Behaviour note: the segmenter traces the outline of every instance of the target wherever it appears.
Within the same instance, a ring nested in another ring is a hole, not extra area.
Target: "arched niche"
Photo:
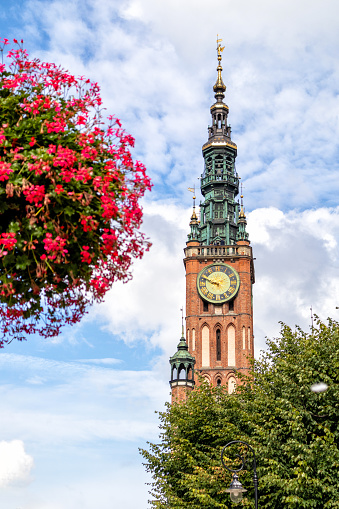
[[[192,351],[195,351],[195,346],[196,348],[195,341],[195,330],[193,327],[192,332]]]
[[[210,346],[209,333],[209,329],[207,325],[202,326],[201,335],[201,343],[202,347],[201,358],[201,362],[203,367],[209,367],[210,365]]]
[[[227,335],[228,355],[228,366],[234,366],[236,365],[235,354],[235,328],[233,325],[229,325],[227,329]]]
[[[236,380],[234,376],[230,376],[228,380],[228,393],[231,394],[235,391],[236,387]]]

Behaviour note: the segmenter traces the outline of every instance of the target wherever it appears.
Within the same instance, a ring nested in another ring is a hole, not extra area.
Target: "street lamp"
[[[248,461],[246,457],[246,453],[249,452],[253,455],[253,479],[255,495],[255,509],[258,509],[258,479],[256,469],[256,461],[255,454],[253,449],[250,445],[243,441],[236,440],[230,442],[222,449],[221,456],[222,465],[228,470],[233,473],[232,481],[229,487],[225,492],[230,493],[231,501],[236,504],[240,503],[242,499],[243,493],[247,491],[241,484],[238,478],[237,473],[245,468],[245,466]],[[226,465],[224,457],[226,453],[227,448],[235,444],[239,444],[244,445],[247,449],[243,455],[239,454],[234,455],[241,460],[241,466],[237,469],[233,469]]]

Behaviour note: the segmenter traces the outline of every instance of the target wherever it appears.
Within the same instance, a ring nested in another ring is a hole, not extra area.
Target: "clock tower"
[[[200,384],[197,372],[213,386],[226,386],[230,394],[239,382],[239,374],[248,372],[251,359],[254,355],[253,330],[252,286],[254,282],[254,271],[252,250],[246,229],[246,218],[243,205],[243,195],[238,201],[239,187],[239,178],[235,165],[237,146],[231,139],[231,128],[228,122],[229,107],[223,102],[226,87],[222,78],[222,68],[221,64],[223,47],[219,38],[217,47],[218,57],[217,80],[213,88],[215,95],[215,102],[210,108],[212,120],[208,132],[208,140],[203,146],[204,169],[201,178],[201,191],[203,198],[200,208],[200,221],[196,213],[194,204],[190,224],[190,230],[186,247],[184,261],[186,276],[186,339],[187,351],[194,359],[194,385]],[[173,389],[180,381],[173,378],[181,371],[171,369],[172,399],[176,399]],[[193,376],[190,370],[190,379],[186,380],[186,393],[193,388]],[[185,373],[182,369],[182,386]]]

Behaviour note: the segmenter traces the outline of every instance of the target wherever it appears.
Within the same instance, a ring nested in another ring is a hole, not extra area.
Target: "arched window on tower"
[[[228,350],[228,366],[235,366],[235,327],[231,324],[227,329]]]
[[[236,381],[234,377],[232,376],[231,376],[228,381],[228,393],[231,394],[235,391],[236,385]]]
[[[176,380],[177,378],[177,369],[174,365],[172,372],[172,380]]]
[[[232,173],[233,163],[232,164],[232,159],[229,157],[227,157],[226,160],[226,168],[227,172],[228,172]]]
[[[219,361],[221,360],[221,334],[220,329],[217,329],[216,334],[216,360]]]
[[[251,347],[251,330],[249,326],[248,328],[248,348],[250,351]]]
[[[242,333],[243,345],[243,349],[246,349],[246,329],[244,325],[242,328]]]
[[[210,173],[212,169],[212,158],[210,157],[208,157],[205,162],[205,171],[206,173]]]
[[[217,155],[215,158],[215,170],[216,174],[220,174],[220,176],[222,175],[223,171],[223,156],[221,155]]]
[[[202,350],[202,355],[201,362],[203,367],[209,367],[210,365],[210,358],[209,333],[209,329],[206,325],[202,327],[201,336],[202,342],[201,340]]]
[[[192,351],[195,351],[195,330],[193,327],[192,332]]]
[[[182,380],[185,379],[186,379],[186,370],[184,365],[182,363],[179,368],[179,374],[178,378]]]
[[[221,378],[217,378],[217,387],[220,387],[221,385]]]

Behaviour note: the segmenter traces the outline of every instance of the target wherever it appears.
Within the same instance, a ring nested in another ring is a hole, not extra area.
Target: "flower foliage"
[[[101,301],[116,280],[127,282],[130,278],[130,268],[133,258],[141,258],[150,245],[139,230],[142,220],[142,210],[138,201],[152,185],[141,162],[133,162],[130,151],[135,139],[124,132],[118,119],[109,116],[105,127],[101,112],[102,104],[98,85],[82,77],[76,78],[54,64],[31,60],[20,42],[14,41],[17,46],[7,53],[8,63],[0,64],[0,317],[0,347],[14,338],[23,339],[27,334],[38,333],[46,337],[58,335],[62,325],[75,323],[80,320],[89,305],[95,301]],[[2,54],[9,40],[0,41]]]

